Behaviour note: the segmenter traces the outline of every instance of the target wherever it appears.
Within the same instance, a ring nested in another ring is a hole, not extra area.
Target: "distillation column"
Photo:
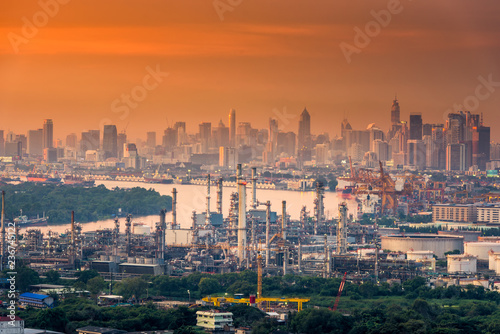
[[[238,195],[239,199],[238,212],[238,257],[241,264],[246,257],[247,238],[246,223],[246,183],[242,177],[241,164],[237,164],[237,173]]]
[[[177,192],[176,188],[173,188],[172,193],[172,229],[176,229],[177,227]]]
[[[337,228],[337,249],[336,254],[341,255],[347,253],[347,205],[344,201],[343,203],[339,204],[339,220]]]
[[[217,212],[218,214],[222,214],[222,210],[223,192],[223,178],[219,178],[217,182]]]
[[[208,226],[211,224],[210,215],[210,178],[210,174],[208,174],[207,177],[207,189],[206,212],[206,218],[205,225]]]
[[[282,239],[285,240],[286,240],[287,221],[286,208],[286,201],[282,201]]]
[[[258,204],[257,201],[256,188],[257,190],[257,178],[256,167],[252,167],[252,201],[251,205],[253,209],[256,209]]]

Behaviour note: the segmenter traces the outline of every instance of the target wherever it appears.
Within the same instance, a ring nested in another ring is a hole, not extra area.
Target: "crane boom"
[[[346,279],[347,272],[345,272],[340,285],[339,288],[339,289],[335,302],[334,306],[332,310],[332,311],[336,311],[339,303],[340,297],[344,288],[345,283]]]

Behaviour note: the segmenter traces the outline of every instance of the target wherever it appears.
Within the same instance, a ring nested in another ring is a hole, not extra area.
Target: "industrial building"
[[[464,248],[463,237],[459,236],[454,236],[431,234],[406,234],[404,235],[396,235],[382,236],[381,241],[382,249],[392,251],[398,251],[407,253],[409,251],[432,251],[439,258],[445,258],[445,253],[448,252],[458,250],[461,254]]]
[[[432,207],[433,217],[433,221],[464,222],[472,222],[476,221],[477,207],[473,204],[434,204]]]
[[[465,254],[458,255],[447,255],[447,269],[448,273],[454,273],[454,274],[458,273],[473,274],[477,272],[477,257],[473,255]]]

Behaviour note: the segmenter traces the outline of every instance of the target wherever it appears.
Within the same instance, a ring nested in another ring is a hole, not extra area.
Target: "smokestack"
[[[2,206],[1,217],[2,237],[2,250],[1,248],[2,261],[0,265],[0,268],[3,269],[3,266],[4,258],[6,254],[6,239],[5,220],[4,222],[5,216],[5,191],[2,191]]]
[[[336,251],[338,255],[345,254],[347,251],[347,205],[344,201],[344,203],[339,204],[339,220],[337,228],[337,249]]]
[[[222,209],[223,191],[223,179],[221,178],[219,178],[217,182],[217,210],[218,214],[222,214]]]
[[[298,250],[298,270],[300,275],[301,271],[301,267],[302,255],[302,251],[300,239],[299,237]]]
[[[283,259],[283,275],[284,277],[287,273],[288,257],[288,248],[284,248]]]
[[[269,265],[270,255],[270,222],[271,206],[271,202],[267,200],[266,205],[266,267],[270,266]]]
[[[205,225],[207,226],[211,224],[210,217],[210,174],[208,174],[207,177],[207,197],[206,206],[207,204],[206,211],[206,220]]]
[[[256,188],[257,182],[256,167],[252,167],[252,203],[251,205],[253,209],[256,209],[257,207],[257,201],[256,192],[257,186]]]
[[[240,263],[246,258],[247,235],[246,226],[246,182],[242,178],[241,168],[241,164],[237,164],[237,169],[238,191],[239,200],[238,211],[238,256]]]
[[[74,248],[75,242],[75,238],[74,231],[75,233],[74,216],[74,211],[71,211],[71,243],[73,248]]]
[[[286,214],[286,201],[282,201],[282,239],[285,240],[286,240],[287,219]]]
[[[176,188],[173,188],[172,193],[172,229],[176,228],[177,224],[177,192]]]

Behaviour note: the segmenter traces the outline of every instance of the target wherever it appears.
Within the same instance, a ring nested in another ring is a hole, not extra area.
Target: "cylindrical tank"
[[[463,236],[464,238],[464,242],[478,241],[478,239],[481,235],[481,231],[477,231],[457,230],[453,230],[451,231],[438,231],[438,235],[444,235]]]
[[[461,253],[463,253],[463,237],[459,236],[442,235],[432,234],[406,234],[404,235],[390,235],[381,237],[381,241],[382,249],[384,250],[405,252],[412,251],[433,251],[438,258],[443,258],[445,257],[444,253],[447,252],[457,250]]]
[[[478,241],[483,242],[500,242],[500,236],[480,236],[479,238],[478,236]]]
[[[447,255],[447,268],[448,273],[477,273],[477,257],[472,255],[464,254],[466,255]]]
[[[149,235],[151,232],[151,227],[142,223],[138,223],[133,226],[133,234],[140,235]]]
[[[490,251],[489,254],[489,270],[496,270],[496,259],[500,259],[500,252],[496,252]]]
[[[135,257],[128,257],[127,259],[127,263],[136,263],[136,261]]]
[[[153,264],[153,258],[145,258],[144,261],[145,264]]]
[[[407,254],[407,260],[412,260],[417,261],[415,260],[429,259],[433,259],[434,253],[433,251],[408,251]]]
[[[136,263],[140,264],[144,264],[144,262],[145,262],[143,257],[137,257],[136,259]]]
[[[251,295],[250,294],[249,299],[250,304],[255,304],[256,302],[256,297],[255,295]]]
[[[489,256],[489,251],[500,252],[500,242],[467,242],[464,246],[464,253],[477,256],[479,260],[488,260]]]

